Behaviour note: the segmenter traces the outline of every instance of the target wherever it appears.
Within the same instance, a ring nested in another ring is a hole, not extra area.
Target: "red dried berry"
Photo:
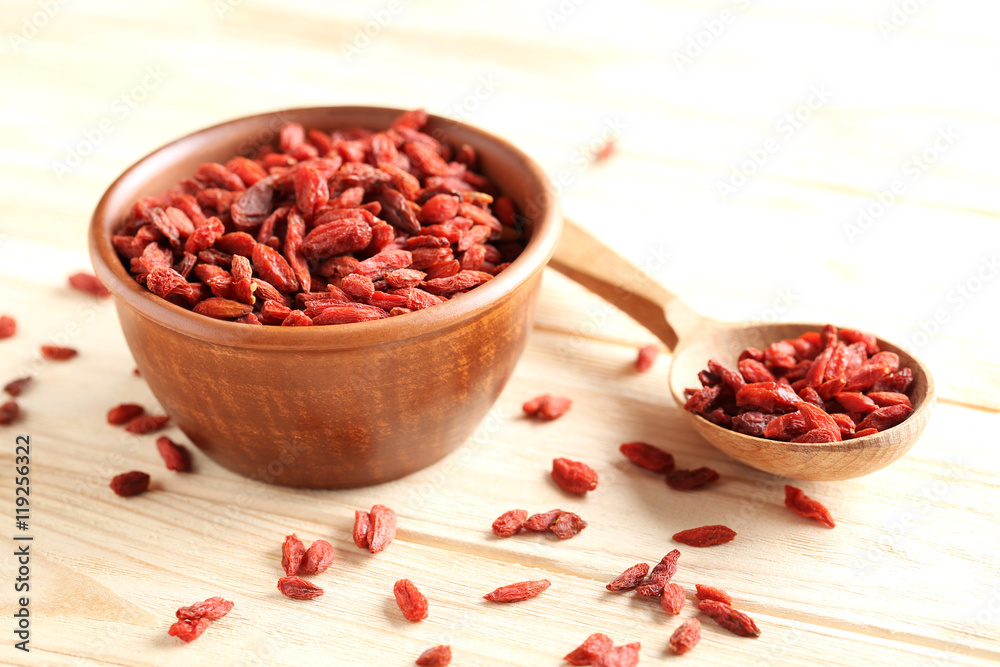
[[[659,353],[659,347],[653,343],[642,347],[639,349],[635,364],[637,372],[647,372],[652,368]]]
[[[734,609],[729,605],[712,600],[705,600],[698,603],[698,608],[712,619],[721,627],[739,636],[748,637],[758,637],[761,633],[752,619],[744,613]]]
[[[0,405],[0,425],[7,425],[13,423],[20,415],[20,407],[15,401],[11,400]]]
[[[17,328],[16,320],[12,317],[8,315],[0,315],[0,339],[10,338],[15,335]]]
[[[17,397],[21,395],[26,387],[32,382],[32,376],[19,378],[12,381],[5,385],[4,390],[6,393],[13,397]]]
[[[585,464],[564,458],[555,458],[553,462],[551,476],[553,480],[560,488],[569,493],[575,493],[582,494],[595,489],[598,484],[598,475],[594,470]]]
[[[696,618],[691,618],[686,621],[677,628],[671,635],[668,645],[670,650],[677,655],[683,655],[695,647],[701,639],[701,626],[700,621]]]
[[[140,435],[156,431],[164,427],[169,420],[169,416],[145,415],[141,415],[130,420],[125,427],[125,430],[131,433]]]
[[[452,655],[451,650],[449,645],[438,645],[424,651],[416,660],[416,664],[421,667],[446,667],[451,664]]]
[[[299,568],[299,572],[304,575],[313,575],[321,573],[327,569],[332,563],[335,557],[334,550],[329,542],[320,539],[313,542],[305,552]]]
[[[510,537],[518,533],[521,529],[528,517],[528,511],[518,509],[506,512],[496,519],[492,525],[492,530],[495,535],[502,538]]]
[[[683,608],[686,600],[684,589],[677,584],[671,582],[666,585],[660,597],[660,602],[662,607],[666,612],[677,616]]]
[[[71,287],[97,297],[105,297],[110,296],[110,292],[96,276],[84,272],[80,272],[69,276],[68,281]]]
[[[303,558],[305,554],[305,548],[303,543],[294,533],[287,536],[282,547],[282,552],[281,565],[287,576],[291,577],[299,572]]]
[[[199,637],[207,628],[211,622],[208,618],[199,618],[190,620],[186,619],[179,620],[172,624],[168,631],[169,635],[177,637],[182,640],[189,643]]]
[[[715,471],[706,467],[702,467],[694,470],[675,470],[668,473],[666,477],[666,482],[669,487],[676,490],[687,491],[699,488],[704,486],[719,479],[719,474]]]
[[[189,450],[184,446],[175,442],[164,436],[160,436],[156,442],[157,449],[163,460],[168,470],[179,472],[190,472],[192,468],[191,457]]]
[[[179,608],[176,612],[177,618],[183,620],[193,620],[204,618],[210,621],[215,621],[225,616],[234,607],[234,603],[221,597],[213,597],[201,602],[195,603],[189,606]]]
[[[608,636],[602,633],[593,633],[582,644],[564,657],[563,660],[577,666],[590,665],[599,657],[609,651],[613,648],[613,642]]]
[[[539,513],[530,516],[523,524],[522,529],[527,531],[538,532],[548,531],[551,526],[563,512],[559,509],[555,509],[547,512]]]
[[[693,547],[707,547],[725,543],[733,540],[737,533],[724,525],[708,525],[700,527],[681,531],[673,535],[674,540]]]
[[[78,352],[76,349],[68,347],[51,345],[42,345],[41,350],[42,356],[46,359],[56,361],[65,361],[77,356]]]
[[[121,404],[109,410],[107,417],[108,424],[117,425],[123,425],[144,414],[145,410],[141,405],[135,404]]]
[[[287,597],[294,599],[303,600],[313,599],[320,596],[324,593],[323,589],[316,585],[298,576],[287,576],[279,579],[277,586],[280,592]]]
[[[372,553],[377,553],[385,549],[396,536],[396,515],[394,511],[382,505],[374,505],[370,511],[370,523],[367,533],[368,550]]]
[[[624,591],[633,590],[644,581],[649,571],[649,566],[645,563],[640,563],[628,568],[611,582],[606,585],[606,588],[611,591]]]
[[[416,622],[427,618],[428,614],[428,605],[426,597],[421,593],[412,582],[407,579],[401,579],[395,583],[393,591],[396,602],[407,621]]]
[[[365,511],[355,510],[355,521],[353,531],[353,539],[357,547],[367,549],[369,545],[367,537],[371,521],[370,513]]]
[[[110,487],[118,496],[127,497],[137,495],[147,491],[150,483],[150,476],[144,472],[136,471],[130,471],[116,476],[111,480]]]
[[[674,469],[674,459],[672,455],[652,445],[642,442],[631,442],[620,445],[620,452],[632,462],[638,466],[657,473],[667,473]]]
[[[696,596],[698,600],[713,600],[725,604],[732,605],[732,598],[723,590],[710,586],[700,584],[696,584]]]
[[[615,647],[598,657],[592,664],[595,667],[635,667],[639,661],[639,643],[635,643],[622,646]]]
[[[567,512],[560,512],[556,519],[550,524],[549,529],[552,532],[560,539],[568,539],[574,536],[587,527],[588,523],[575,513]]]
[[[548,395],[544,395],[535,398],[525,403],[522,407],[525,413],[540,420],[547,421],[555,420],[563,415],[568,411],[572,404],[571,399],[563,397]]]
[[[484,599],[493,602],[514,602],[526,600],[535,597],[543,592],[550,587],[551,582],[546,579],[520,582],[500,587],[489,593],[484,595]]]
[[[801,516],[815,519],[830,528],[835,528],[835,522],[827,509],[820,503],[806,496],[802,490],[796,487],[789,485],[785,485],[785,506]]]

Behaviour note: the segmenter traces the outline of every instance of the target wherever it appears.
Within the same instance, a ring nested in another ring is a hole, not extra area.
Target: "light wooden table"
[[[0,427],[0,507],[14,538],[14,438],[31,435],[31,653],[19,652],[10,629],[2,631],[0,664],[285,664],[406,665],[431,644],[451,643],[457,665],[552,665],[593,631],[642,644],[642,664],[671,664],[665,641],[678,623],[653,604],[605,592],[603,584],[635,561],[654,562],[673,547],[669,535],[688,526],[725,522],[741,534],[734,543],[707,550],[684,549],[676,580],[691,591],[696,581],[726,588],[763,629],[759,640],[736,638],[705,619],[703,643],[684,661],[713,664],[987,664],[1000,660],[999,451],[998,226],[997,8],[986,3],[733,1],[456,3],[434,0],[334,3],[223,0],[135,3],[118,0],[10,0],[0,8],[0,91],[0,311],[18,317],[20,334],[0,344],[0,381],[32,371],[37,382],[20,400],[26,416],[16,427]],[[483,126],[527,149],[555,178],[567,213],[710,316],[727,319],[830,321],[862,327],[914,348],[934,371],[940,401],[925,436],[903,460],[864,479],[800,485],[828,505],[839,524],[831,531],[800,519],[781,506],[783,481],[731,461],[699,440],[668,397],[666,355],[644,376],[631,370],[636,348],[653,338],[618,312],[555,273],[547,276],[530,345],[491,416],[471,441],[437,465],[392,484],[349,491],[297,491],[246,481],[196,453],[196,475],[164,472],[149,436],[131,439],[103,422],[106,409],[124,400],[156,405],[134,368],[110,305],[69,292],[64,277],[87,266],[84,229],[103,188],[133,160],[175,137],[220,120],[279,107],[354,103],[421,107]],[[310,604],[286,600],[275,589],[281,540],[289,532],[333,542],[338,560],[318,581],[328,593]],[[623,461],[617,444],[642,439],[672,450],[681,466],[710,465],[724,476],[714,489],[681,495]],[[492,519],[511,507],[576,509],[591,525],[566,543],[529,536],[500,542],[488,532]],[[400,537],[377,558],[356,549],[349,538],[354,510],[379,502],[399,510]],[[165,635],[175,608],[212,595],[233,599],[236,609],[190,646]],[[546,480],[551,458],[563,455],[590,462],[601,474],[600,488],[584,500],[566,498]],[[542,391],[572,396],[575,407],[557,423],[535,424],[519,418],[520,402]],[[419,625],[402,621],[391,597],[392,582],[410,577],[430,599],[431,616]],[[540,599],[491,607],[480,596],[500,584],[544,576],[554,583]],[[106,489],[111,475],[131,468],[153,472],[156,491],[125,501]],[[12,629],[18,564],[12,540],[0,552],[0,610]],[[66,364],[39,362],[38,346],[65,338],[82,353]],[[596,164],[593,151],[613,137],[618,151]]]

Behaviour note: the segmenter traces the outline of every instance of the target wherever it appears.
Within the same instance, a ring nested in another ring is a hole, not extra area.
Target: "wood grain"
[[[712,5],[680,0],[552,5],[516,0],[500,11],[487,3],[405,2],[352,58],[344,50],[387,3],[317,3],[258,0],[140,4],[114,0],[64,3],[27,39],[16,41],[44,3],[14,0],[0,8],[2,35],[0,126],[0,311],[18,317],[19,334],[0,343],[0,381],[32,373],[36,384],[19,399],[26,417],[16,427],[0,427],[0,457],[11,472],[15,433],[32,436],[32,653],[21,654],[7,633],[0,662],[25,665],[408,664],[431,644],[451,643],[457,665],[554,665],[592,631],[643,644],[641,664],[668,664],[666,641],[676,624],[655,603],[608,593],[603,584],[637,561],[654,562],[675,546],[668,536],[687,527],[724,522],[739,533],[734,542],[708,549],[683,549],[676,580],[687,590],[706,582],[726,589],[763,630],[759,640],[732,637],[704,618],[704,638],[691,657],[712,664],[842,664],[985,665],[1000,662],[999,457],[994,441],[1000,404],[1000,346],[996,339],[997,174],[993,149],[1000,139],[994,92],[982,76],[996,60],[995,7],[926,3],[885,31],[895,5],[854,1],[813,7],[790,1]],[[830,531],[783,508],[783,479],[746,467],[706,444],[672,401],[666,351],[646,375],[632,370],[637,346],[657,339],[624,314],[553,271],[546,271],[529,345],[493,411],[469,441],[439,463],[395,483],[347,491],[302,491],[249,482],[195,452],[196,473],[182,476],[163,469],[151,437],[130,437],[103,422],[106,409],[127,399],[157,408],[131,361],[111,305],[69,292],[64,277],[87,266],[86,222],[105,187],[136,158],[199,127],[267,109],[328,104],[420,105],[500,134],[533,155],[557,183],[564,212],[696,309],[713,319],[836,323],[867,329],[917,352],[933,371],[939,401],[925,431],[910,453],[883,470],[846,482],[801,482],[804,492],[828,505],[839,525]],[[280,543],[288,533],[332,541],[338,559],[317,581],[328,593],[314,602],[292,602],[277,593]],[[640,439],[669,449],[682,467],[712,466],[723,476],[713,488],[683,495],[623,460],[616,446]],[[527,535],[500,541],[488,531],[493,518],[512,508],[576,510],[591,525],[570,541]],[[384,502],[400,512],[400,537],[377,557],[357,549],[349,539],[353,511]],[[233,599],[237,607],[189,647],[165,634],[176,608],[213,595]],[[586,498],[567,497],[546,478],[554,456],[582,459],[600,472],[600,487]],[[502,584],[544,576],[554,583],[541,597],[515,605],[490,607],[480,596]],[[417,625],[402,620],[392,600],[392,583],[411,578],[430,599],[430,617]],[[521,418],[520,402],[544,391],[574,398],[570,413],[543,425]],[[154,476],[154,492],[131,499],[116,498],[106,486],[112,474],[142,468]],[[10,547],[0,557],[0,614],[13,614],[16,561]],[[675,59],[726,9],[733,18],[689,65]],[[777,146],[733,194],[719,192],[770,139]],[[62,339],[81,350],[66,364],[42,363],[37,346]],[[898,182],[901,193],[858,236],[847,230]],[[0,475],[0,508],[13,517],[14,474]],[[593,150],[612,137],[617,149],[607,161],[593,162]]]

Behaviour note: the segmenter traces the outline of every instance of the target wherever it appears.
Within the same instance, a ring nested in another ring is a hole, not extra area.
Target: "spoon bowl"
[[[669,382],[671,394],[697,432],[719,450],[756,469],[793,479],[827,481],[855,478],[879,470],[900,458],[917,442],[927,423],[935,402],[934,383],[929,369],[915,357],[894,344],[878,338],[879,349],[899,354],[901,368],[910,368],[915,378],[909,393],[915,411],[901,424],[873,435],[832,443],[795,443],[758,438],[721,427],[696,414],[682,409],[686,401],[685,387],[699,387],[697,376],[711,357],[730,367],[735,367],[739,353],[749,346],[764,349],[778,340],[795,338],[807,331],[820,331],[824,323],[723,323],[701,315],[691,309],[642,270],[625,260],[573,223],[566,221],[551,266],[611,302],[655,334],[673,353]]]

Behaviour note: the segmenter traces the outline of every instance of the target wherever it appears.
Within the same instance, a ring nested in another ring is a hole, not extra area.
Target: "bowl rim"
[[[256,326],[208,317],[176,305],[154,294],[135,281],[119,257],[111,239],[127,209],[115,206],[123,190],[141,190],[156,170],[155,166],[183,159],[214,139],[225,139],[234,127],[245,124],[250,127],[317,114],[348,116],[369,113],[386,117],[403,113],[404,109],[374,106],[322,106],[289,108],[259,113],[228,120],[196,130],[162,145],[139,159],[118,176],[103,194],[91,217],[88,233],[90,258],[97,275],[112,293],[119,308],[123,305],[161,326],[195,339],[233,347],[310,349],[315,348],[338,349],[412,340],[449,329],[482,314],[510,297],[529,282],[531,277],[543,269],[552,255],[560,235],[562,222],[557,193],[550,179],[534,160],[507,140],[470,124],[428,113],[428,126],[457,129],[476,138],[474,146],[482,155],[482,146],[488,146],[517,164],[522,177],[535,184],[531,188],[537,213],[529,216],[534,226],[531,237],[519,257],[490,281],[444,303],[400,316],[367,322],[310,327]],[[134,194],[127,199],[127,208],[141,195]]]

